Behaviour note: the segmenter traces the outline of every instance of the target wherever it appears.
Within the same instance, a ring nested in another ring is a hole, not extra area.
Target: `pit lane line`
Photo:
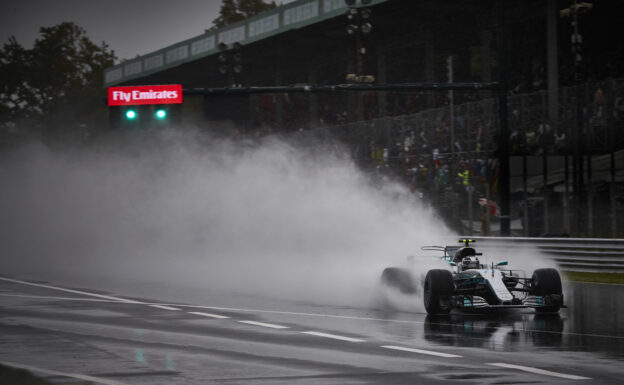
[[[0,277],[1,280],[28,285],[62,291],[89,296],[92,296],[129,304],[138,304],[152,306],[167,310],[181,310],[167,305],[152,303],[148,303],[116,297],[63,288],[2,277]],[[513,369],[544,375],[576,380],[583,380],[592,378],[564,374],[531,367],[502,363],[488,363],[488,365]],[[380,348],[390,349],[422,354],[434,355],[447,358],[462,357],[457,355],[391,345],[384,345]],[[351,342],[367,342],[364,340],[320,332],[309,331],[299,333]],[[352,319],[371,320],[387,321],[389,320],[362,317],[336,316],[327,315],[300,313],[269,311],[265,311],[274,313],[287,314],[310,315]],[[254,321],[237,321],[242,323],[278,329],[286,329],[290,327],[280,325],[263,323]],[[192,305],[176,305],[182,307],[205,308],[227,310],[235,310],[231,308],[222,308]],[[205,315],[215,318],[229,318],[229,317],[212,314],[196,312],[188,312],[188,314]],[[253,311],[246,309],[236,309],[244,311]],[[118,385],[123,383],[116,382],[111,384]],[[407,323],[417,321],[400,321]]]

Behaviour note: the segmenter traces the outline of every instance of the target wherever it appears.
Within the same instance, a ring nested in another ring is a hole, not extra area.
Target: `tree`
[[[69,126],[92,121],[102,103],[103,75],[104,69],[113,65],[115,60],[114,52],[104,43],[98,46],[87,37],[84,29],[70,22],[65,22],[52,27],[41,27],[40,32],[41,37],[36,40],[31,50],[23,48],[12,35],[0,51],[0,122],[16,122],[24,120],[44,122],[47,127],[56,123]]]
[[[220,14],[213,22],[213,26],[216,28],[220,28],[246,19],[265,11],[270,10],[276,7],[275,1],[271,1],[270,3],[266,3],[262,0],[223,0],[221,5]]]

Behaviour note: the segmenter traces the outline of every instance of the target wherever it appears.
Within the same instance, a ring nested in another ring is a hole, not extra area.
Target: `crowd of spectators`
[[[379,117],[385,108],[380,108],[377,94],[364,94],[360,101],[350,95],[329,93],[317,95],[319,125],[329,128],[351,148],[353,158],[372,172],[402,178],[413,190],[439,200],[450,192],[459,200],[469,189],[475,200],[486,197],[497,199],[497,165],[496,156],[499,115],[497,98],[480,98],[479,92],[456,93],[452,116],[446,91],[434,95],[438,108],[425,108],[431,95],[425,92],[403,93],[388,93],[384,96],[387,102],[385,117]],[[561,155],[569,150],[570,136],[577,127],[579,96],[582,113],[585,144],[608,151],[611,145],[624,146],[624,135],[620,134],[624,128],[624,80],[611,80],[606,82],[581,85],[582,89],[571,87],[561,89],[559,121],[550,122],[546,90],[510,95],[508,100],[510,143],[511,154],[517,156]],[[285,97],[283,107],[285,132],[310,128],[309,95],[299,94]],[[263,125],[275,124],[275,96],[264,96],[258,110]],[[358,106],[361,102],[362,117],[352,113]]]
[[[490,182],[495,178],[496,162],[486,150],[492,143],[487,134],[493,131],[493,120],[479,118],[469,119],[463,114],[470,110],[472,115],[482,110],[480,105],[467,105],[459,109],[460,114],[455,114],[453,129],[450,123],[450,111],[448,107],[423,111],[419,113],[398,117],[351,124],[340,133],[344,141],[352,145],[353,157],[375,173],[389,174],[402,179],[414,190],[433,199],[451,192],[457,197],[467,194],[469,188],[475,197],[486,197],[492,190],[487,190]],[[451,130],[454,131],[455,142],[451,143]]]

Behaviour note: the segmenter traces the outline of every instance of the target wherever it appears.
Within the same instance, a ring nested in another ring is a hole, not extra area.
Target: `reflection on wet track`
[[[584,284],[569,284],[566,301],[569,309],[564,309],[558,314],[537,314],[532,311],[514,311],[498,314],[465,314],[457,313],[447,316],[427,316],[425,320],[425,337],[428,341],[458,346],[477,347],[503,351],[528,351],[536,349],[553,349],[601,353],[616,359],[624,359],[624,320],[618,309],[624,309],[624,287],[616,285]]]
[[[624,328],[618,311],[624,304],[624,287],[611,285],[570,284],[566,291],[568,308],[557,314],[536,314],[531,310],[482,315],[453,313],[443,317],[427,316],[423,313],[370,308],[352,308],[288,302],[236,295],[212,295],[208,301],[205,293],[180,290],[152,297],[131,295],[131,289],[103,293],[91,288],[58,291],[51,286],[34,286],[0,279],[0,361],[41,370],[39,374],[57,380],[63,376],[109,384],[131,384],[278,383],[334,384],[339,383],[444,383],[457,380],[479,383],[544,383],[592,380],[598,383],[619,383],[624,373]]]
[[[424,325],[425,337],[428,341],[457,346],[486,348],[491,350],[512,351],[529,347],[537,347],[541,346],[556,347],[562,344],[562,333],[564,326],[564,320],[558,315],[522,315],[518,314],[500,315],[489,315],[480,316],[476,315],[464,316],[465,315],[443,317],[427,316]]]

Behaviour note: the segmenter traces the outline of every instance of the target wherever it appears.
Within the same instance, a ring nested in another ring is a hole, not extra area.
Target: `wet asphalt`
[[[42,377],[59,383],[146,384],[394,384],[433,383],[519,384],[582,383],[620,384],[624,375],[624,320],[620,309],[624,309],[624,286],[568,283],[565,291],[568,308],[555,315],[537,315],[531,310],[517,310],[502,314],[479,315],[454,313],[443,317],[432,317],[420,312],[393,310],[390,306],[375,308],[350,308],[291,302],[232,294],[204,293],[195,290],[137,291],[137,296],[129,296],[130,288],[108,293],[85,285],[69,289],[61,283],[47,282],[40,286],[0,279],[0,362],[29,368]]]

